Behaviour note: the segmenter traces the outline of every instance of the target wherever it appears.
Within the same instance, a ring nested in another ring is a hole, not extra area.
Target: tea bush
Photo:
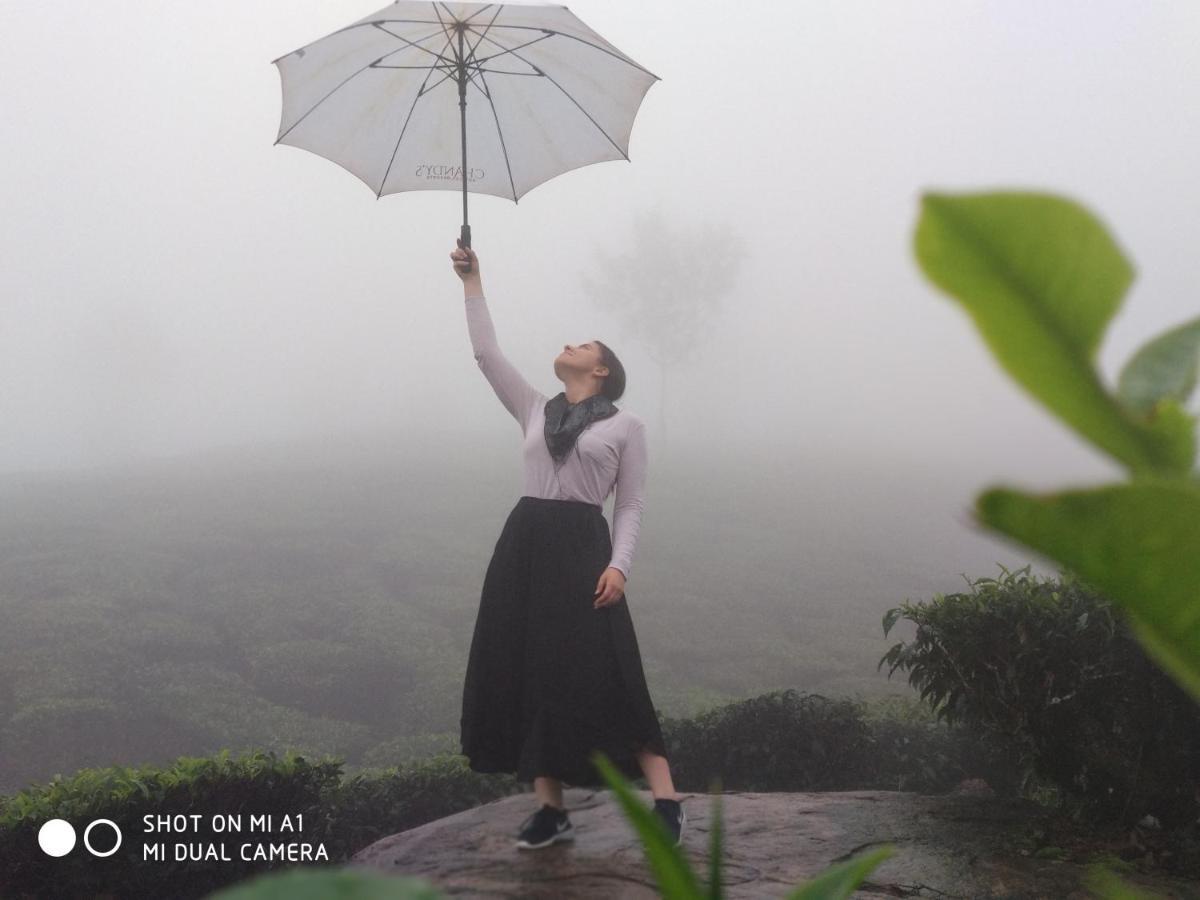
[[[940,717],[1011,747],[1026,780],[1034,775],[1057,786],[1068,801],[1090,817],[1135,821],[1150,812],[1169,827],[1189,823],[1196,819],[1197,758],[1200,753],[1200,708],[1185,690],[1148,657],[1119,608],[1066,572],[1058,579],[1036,577],[1027,567],[995,578],[968,579],[969,590],[891,609],[884,617],[885,634],[901,616],[917,624],[915,640],[895,644],[879,662],[909,672],[909,680]]]

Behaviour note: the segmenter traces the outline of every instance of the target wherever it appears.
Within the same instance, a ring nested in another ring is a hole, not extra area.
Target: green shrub
[[[915,640],[895,644],[879,662],[909,672],[909,681],[942,719],[970,727],[985,737],[1011,749],[1026,780],[1035,775],[1059,788],[1065,798],[1101,818],[1124,818],[1130,823],[1151,812],[1167,825],[1187,824],[1195,819],[1195,759],[1200,747],[1200,710],[1192,698],[1148,657],[1118,608],[1065,572],[1060,579],[1039,579],[1026,568],[994,578],[968,579],[969,592],[936,595],[932,602],[908,603],[888,611],[883,622],[885,635],[901,616],[917,624]]]
[[[200,814],[199,829],[174,839],[200,843],[219,842],[229,837],[209,830],[210,816],[235,813],[303,816],[304,831],[287,839],[315,843],[325,840],[326,824],[321,808],[324,795],[340,779],[340,761],[311,762],[289,753],[283,758],[257,752],[233,758],[225,751],[211,758],[180,758],[170,767],[159,769],[148,766],[81,770],[68,778],[57,776],[46,784],[32,786],[6,800],[0,808],[0,897],[93,897],[98,895],[188,898],[284,863],[241,861],[235,852],[229,862],[164,860],[149,862],[142,859],[144,814]],[[37,833],[43,823],[54,818],[66,819],[81,833],[85,823],[101,818],[113,820],[124,836],[116,854],[100,860],[78,847],[63,858],[48,857],[39,847]]]
[[[475,772],[467,766],[465,756],[443,755],[375,772],[363,772],[347,778],[328,793],[329,843],[331,858],[345,859],[379,839],[527,789],[510,775],[486,775]]]
[[[1020,782],[1020,772],[1011,754],[995,741],[982,740],[977,732],[948,724],[915,698],[890,696],[862,702],[860,708],[869,733],[869,744],[862,749],[864,774],[853,788],[917,792],[931,794],[951,792],[965,779],[983,779],[997,794],[1016,795]]]
[[[670,723],[665,736],[669,748],[676,748],[671,756],[673,781],[689,790],[700,790],[718,776],[729,789],[750,791],[835,790],[857,787],[867,767],[862,750],[868,740],[868,732],[855,703],[787,689],[725,706],[686,721]]]
[[[119,886],[122,892],[190,898],[270,868],[263,862],[145,862],[140,857],[144,814],[304,813],[304,832],[293,839],[323,845],[329,863],[343,862],[376,840],[529,788],[511,776],[476,774],[461,755],[444,754],[390,768],[346,775],[340,759],[311,763],[299,756],[259,752],[234,760],[225,751],[210,759],[185,757],[166,767],[86,769],[0,800],[0,857],[7,863],[0,877],[0,896],[91,896]],[[663,728],[678,789],[704,791],[715,774],[734,790],[827,790],[869,788],[942,791],[951,788],[965,774],[980,774],[981,748],[913,706],[885,711],[879,702],[837,700],[785,691],[729,705],[691,720],[665,721]],[[58,860],[45,856],[37,846],[37,829],[50,818],[62,818],[77,825],[102,817],[116,821],[126,837],[121,850],[103,865],[80,849]],[[203,831],[170,840],[220,841],[222,836]]]

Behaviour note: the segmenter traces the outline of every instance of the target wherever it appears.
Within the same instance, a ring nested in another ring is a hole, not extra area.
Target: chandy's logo
[[[428,180],[462,180],[463,171],[461,166],[434,165],[422,164],[417,167],[415,173],[416,177]],[[480,180],[485,177],[485,170],[478,168],[470,168],[466,174],[469,182]]]

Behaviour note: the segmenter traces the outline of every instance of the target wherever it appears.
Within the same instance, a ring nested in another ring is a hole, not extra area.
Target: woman
[[[477,362],[500,400],[523,428],[525,489],[505,523],[486,573],[465,678],[461,723],[462,750],[474,771],[514,773],[520,781],[532,781],[540,807],[522,823],[516,846],[530,850],[573,838],[573,829],[563,805],[562,782],[588,787],[605,784],[588,757],[595,750],[603,751],[627,777],[645,776],[655,799],[654,808],[678,845],[686,818],[673,785],[659,724],[647,688],[635,634],[624,592],[640,524],[646,463],[645,425],[640,418],[612,404],[624,392],[624,369],[610,348],[596,340],[564,347],[553,366],[565,389],[550,399],[531,386],[501,353],[483,292],[477,255],[460,241],[450,256],[463,285],[469,335]],[[615,487],[612,539],[601,506]]]

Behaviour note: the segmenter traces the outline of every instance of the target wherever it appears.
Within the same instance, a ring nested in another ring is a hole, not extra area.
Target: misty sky
[[[997,367],[962,309],[923,280],[910,253],[920,191],[1016,187],[1060,191],[1083,201],[1111,226],[1139,274],[1103,345],[1099,362],[1110,380],[1138,344],[1200,311],[1200,180],[1195,176],[1200,136],[1200,4],[1185,2],[967,2],[679,3],[609,0],[569,4],[577,16],[663,80],[650,89],[633,128],[630,159],[583,167],[535,188],[518,203],[472,194],[470,222],[502,348],[533,383],[549,396],[561,389],[550,364],[563,343],[604,338],[623,356],[630,378],[623,404],[656,424],[658,375],[641,347],[581,292],[579,276],[597,265],[596,250],[626,250],[635,214],[656,209],[682,224],[728,220],[751,247],[739,284],[692,363],[672,374],[671,437],[737,448],[769,444],[811,459],[869,458],[877,465],[964,465],[1017,482],[1057,484],[1064,473],[1106,476],[1120,472],[1036,405]],[[322,434],[423,436],[448,405],[468,435],[508,433],[516,446],[517,432],[476,367],[467,338],[460,285],[447,260],[462,219],[458,193],[413,191],[380,198],[336,164],[274,141],[279,127],[280,79],[271,60],[378,9],[381,0],[42,3],[0,2],[0,73],[5,139],[0,145],[0,312],[0,472],[87,466]]]

